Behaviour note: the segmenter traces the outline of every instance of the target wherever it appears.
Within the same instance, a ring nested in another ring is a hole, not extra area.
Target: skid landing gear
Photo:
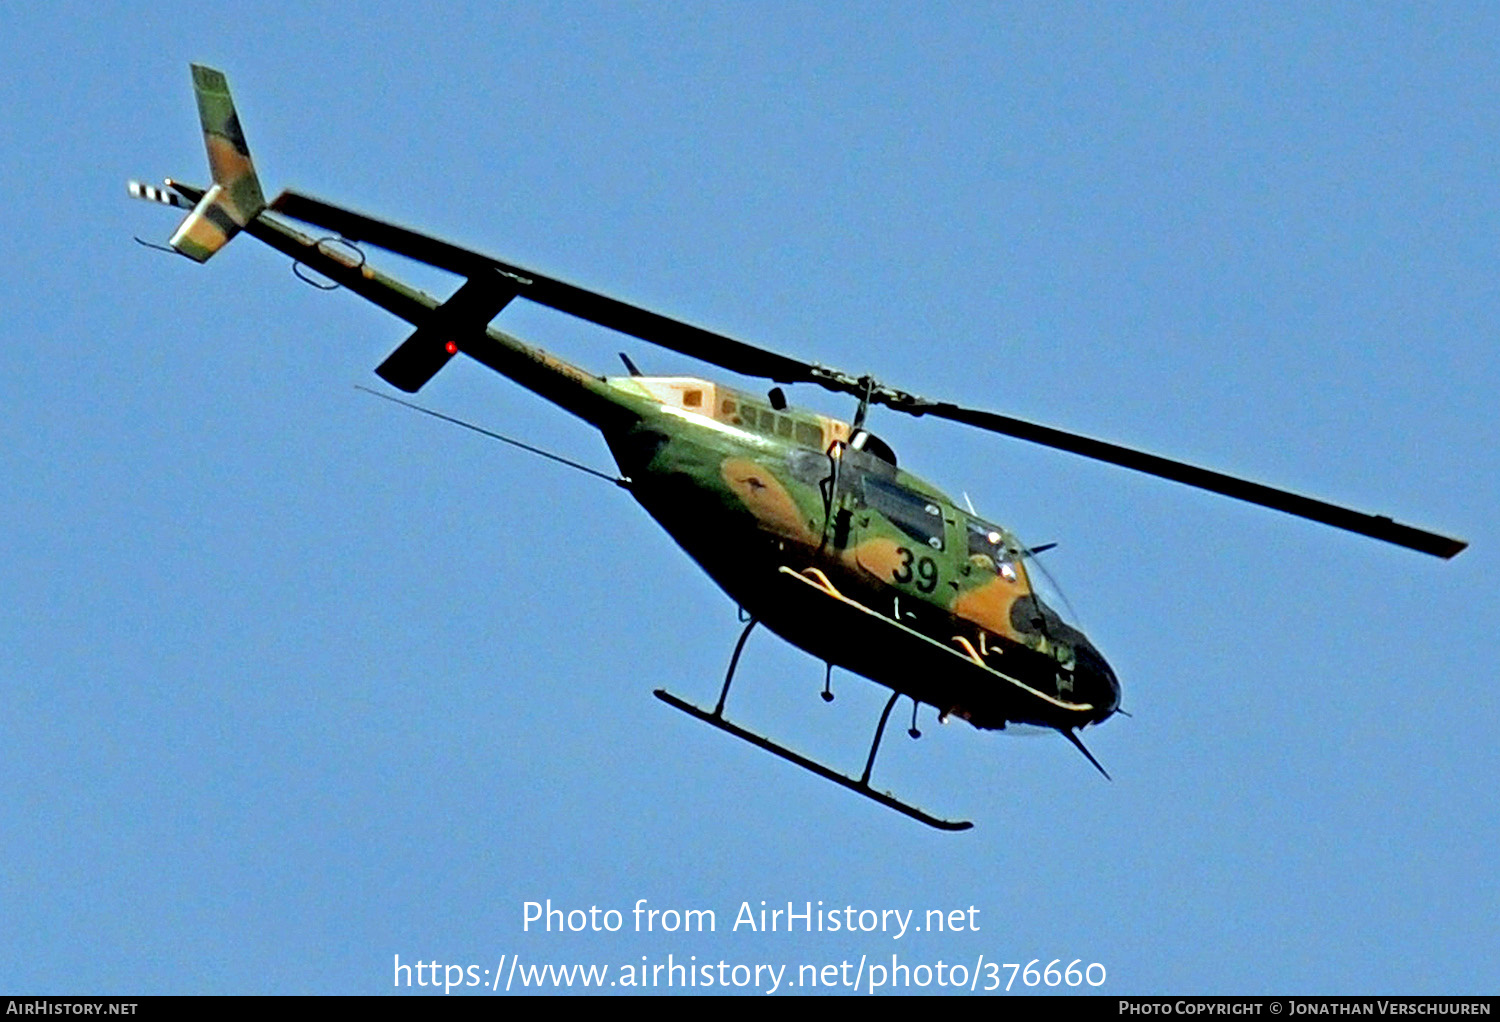
[[[662,689],[653,691],[657,698],[687,714],[880,804],[937,829],[948,831],[960,831],[972,828],[972,822],[939,819],[887,793],[874,790],[869,783],[879,746],[891,712],[901,694],[893,691],[880,717],[862,776],[856,780],[759,735],[752,733],[725,719],[723,712],[731,682],[746,641],[757,622],[752,618],[742,633],[733,653],[720,697],[713,712],[706,711]]]

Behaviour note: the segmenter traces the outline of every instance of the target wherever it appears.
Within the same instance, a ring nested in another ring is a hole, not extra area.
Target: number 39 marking
[[[916,557],[911,549],[899,546],[897,553],[901,560],[901,565],[892,571],[892,580],[899,584],[908,584],[915,580],[918,591],[929,594],[935,590],[938,580],[938,567],[930,556]],[[912,570],[915,562],[915,572]]]

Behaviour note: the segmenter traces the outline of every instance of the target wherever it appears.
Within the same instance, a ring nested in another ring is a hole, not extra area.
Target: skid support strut
[[[864,772],[858,784],[867,787],[881,740],[890,714],[900,694],[894,690],[883,711],[876,729]]]
[[[713,712],[713,717],[721,717],[727,699],[727,695],[741,654],[751,632],[759,621],[751,616],[734,649],[726,674],[725,680],[719,699]]]

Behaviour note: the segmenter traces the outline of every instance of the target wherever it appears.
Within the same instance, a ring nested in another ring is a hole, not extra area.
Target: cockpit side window
[[[865,505],[879,512],[903,532],[936,551],[944,549],[944,520],[941,506],[933,499],[875,475],[865,475],[862,480]]]
[[[1007,544],[1004,532],[997,527],[977,519],[969,518],[967,522],[968,551],[971,560],[982,565],[985,569],[1005,577],[1009,581],[1015,581],[1018,576],[1013,562],[1014,553]]]

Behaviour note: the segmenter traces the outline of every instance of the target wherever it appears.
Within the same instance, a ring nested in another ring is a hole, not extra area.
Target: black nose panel
[[[1094,646],[1085,639],[1075,649],[1077,664],[1075,672],[1076,686],[1075,693],[1096,707],[1094,722],[1100,722],[1115,712],[1120,703],[1120,686],[1116,675]]]
[[[1101,721],[1109,716],[1119,707],[1120,685],[1114,673],[1097,649],[1081,631],[1066,622],[1049,605],[1032,595],[1015,600],[1011,610],[1011,625],[1022,634],[1043,636],[1055,642],[1065,643],[1073,649],[1075,660],[1073,698],[1096,706],[1095,722]]]

